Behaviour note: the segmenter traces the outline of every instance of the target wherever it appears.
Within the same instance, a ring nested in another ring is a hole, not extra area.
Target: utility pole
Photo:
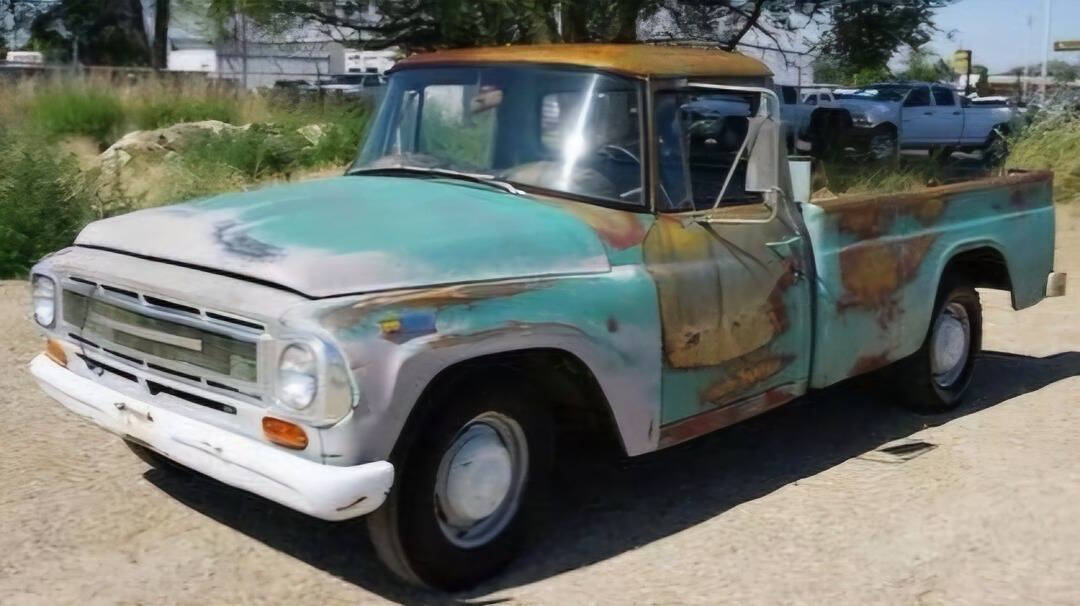
[[[1051,16],[1052,0],[1045,0],[1045,23],[1044,40],[1043,44],[1044,48],[1043,58],[1041,71],[1040,94],[1042,98],[1042,102],[1045,103],[1046,97],[1047,67],[1051,43]]]

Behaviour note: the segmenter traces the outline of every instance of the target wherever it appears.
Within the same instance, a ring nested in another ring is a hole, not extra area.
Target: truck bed
[[[1021,172],[1002,177],[980,179],[896,195],[856,195],[804,204],[803,213],[813,247],[816,270],[815,332],[810,387],[822,387],[881,367],[914,353],[925,340],[940,279],[949,262],[981,267],[976,285],[1011,290],[1014,309],[1029,307],[1044,298],[1047,275],[1053,270],[1054,220],[1052,201],[1052,172]]]

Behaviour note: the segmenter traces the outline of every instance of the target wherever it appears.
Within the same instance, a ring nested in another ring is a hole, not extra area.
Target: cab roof
[[[519,63],[586,67],[644,77],[674,77],[683,76],[706,77],[769,77],[773,74],[761,61],[736,53],[707,48],[669,45],[573,43],[470,48],[447,50],[414,55],[400,61],[394,69],[445,65]]]

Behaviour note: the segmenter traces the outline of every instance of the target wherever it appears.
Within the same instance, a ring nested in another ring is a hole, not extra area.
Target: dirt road
[[[299,603],[440,602],[455,599],[533,603],[896,603],[901,604],[1080,603],[1080,213],[1065,207],[1059,220],[1058,267],[1073,276],[1072,294],[1015,314],[1002,293],[985,293],[985,347],[969,402],[949,415],[922,417],[879,403],[871,385],[843,385],[676,449],[626,463],[584,467],[566,461],[552,518],[523,558],[497,580],[464,595],[444,596],[404,588],[382,570],[366,540],[362,523],[325,524],[205,479],[188,480],[147,468],[115,439],[66,412],[36,390],[24,366],[41,346],[30,325],[25,284],[0,282],[0,557],[0,604],[121,603]],[[928,443],[909,460],[877,450],[897,438]]]

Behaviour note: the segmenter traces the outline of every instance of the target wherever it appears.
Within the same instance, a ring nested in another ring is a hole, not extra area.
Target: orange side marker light
[[[65,351],[59,341],[55,339],[49,338],[46,342],[45,354],[47,357],[63,367],[67,367],[68,361]]]
[[[261,420],[265,436],[272,442],[290,448],[300,450],[305,449],[308,444],[308,439],[303,429],[299,426],[293,423],[283,420],[271,417],[265,417]]]

